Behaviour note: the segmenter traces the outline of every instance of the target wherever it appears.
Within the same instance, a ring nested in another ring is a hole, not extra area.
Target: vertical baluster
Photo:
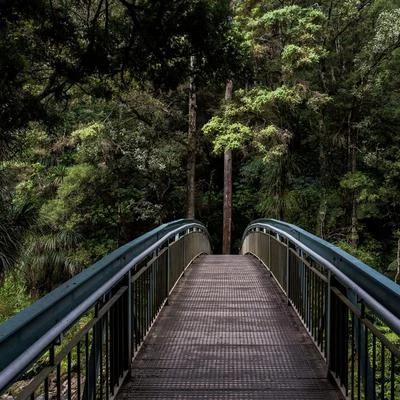
[[[110,345],[109,354],[109,358],[110,362],[109,367],[110,392],[111,396],[115,395],[114,394],[114,388],[116,381],[116,360],[117,356],[116,345],[116,328],[115,330],[116,324],[116,303],[109,310],[110,315],[109,328],[109,341]]]
[[[337,306],[337,298],[336,294],[332,292],[332,311],[331,315],[332,327],[332,338],[331,336],[333,347],[332,345],[331,354],[331,360],[332,370],[334,371],[336,378],[338,375],[338,364],[337,360],[338,354],[338,329]]]
[[[71,400],[72,395],[71,378],[71,352],[69,352],[67,358],[67,399],[70,400]]]
[[[361,323],[360,318],[357,318],[358,336],[358,346],[357,351],[358,349],[357,369],[357,398],[361,400],[361,383],[362,379],[361,372],[361,351],[362,353],[361,344]]]
[[[385,347],[383,343],[381,341],[381,400],[385,400]]]
[[[308,319],[308,275],[308,267],[305,267],[304,276],[304,293],[303,291],[304,299],[303,301],[304,305],[304,320],[307,329],[309,328]]]
[[[99,378],[100,378],[99,385],[99,399],[102,400],[104,397],[104,370],[103,366],[104,360],[103,353],[104,349],[103,342],[103,332],[105,324],[106,315],[103,315],[102,319],[100,322],[102,328],[100,332],[99,345],[100,345],[99,360],[100,375]]]
[[[355,384],[355,316],[353,312],[351,312],[351,399],[354,400]]]
[[[49,400],[49,379],[47,376],[44,381],[44,394],[45,400]]]
[[[145,298],[147,299],[146,304],[146,315],[145,336],[147,333],[150,322],[151,299],[151,294],[150,296],[151,288],[151,283],[150,268],[145,272],[146,278],[146,287]]]
[[[76,348],[77,356],[77,385],[78,399],[80,400],[81,398],[81,342],[80,340],[77,344]]]
[[[376,337],[374,333],[372,333],[372,379],[373,395],[373,399],[376,399],[376,361],[377,363],[376,356]]]
[[[116,307],[117,318],[116,325],[117,330],[116,335],[116,349],[117,356],[116,369],[115,384],[118,385],[119,379],[121,377],[123,368],[123,328],[123,320],[124,316],[123,309],[123,297],[120,297],[115,305]]]
[[[56,374],[56,392],[57,400],[61,400],[61,368],[60,364],[57,365]]]
[[[139,323],[138,318],[139,308],[137,304],[138,292],[139,291],[138,286],[138,282],[136,279],[133,283],[133,331],[134,339],[133,343],[134,349],[134,353],[136,353],[138,345],[139,327]]]
[[[390,391],[391,395],[390,399],[393,400],[395,400],[395,357],[393,352],[391,355],[391,372],[390,387]]]
[[[322,353],[324,354],[324,347],[323,349],[324,343],[324,289],[325,291],[324,285],[324,281],[321,279],[319,279],[319,314],[318,319],[319,341],[319,345]]]
[[[365,337],[364,350],[365,354],[364,359],[364,398],[368,399],[368,384],[369,386],[368,377],[368,365],[369,355],[368,351],[369,351],[368,345],[369,337],[369,331],[367,327],[365,325]]]
[[[128,355],[128,362],[130,363],[132,359],[133,354],[132,347],[133,347],[132,342],[133,344],[132,335],[133,337],[132,330],[133,323],[132,306],[132,281],[131,283],[132,278],[131,269],[130,269],[127,275],[127,288],[128,286],[127,295],[127,333]]]
[[[155,287],[156,279],[155,281],[156,272],[156,268],[157,260],[155,260],[155,261],[151,267],[151,273],[150,273],[152,285],[151,283],[151,295],[152,299],[151,310],[151,314],[150,325],[152,324],[154,319],[155,313],[155,302],[156,304],[155,297]]]
[[[93,326],[92,331],[92,359],[90,367],[91,368],[92,382],[91,381],[92,386],[92,390],[90,390],[91,396],[94,400],[96,398],[97,378],[97,345],[97,335],[96,331],[98,322]],[[95,310],[95,316],[97,319],[98,311],[98,306],[96,303]]]
[[[141,313],[141,326],[140,343],[142,343],[143,337],[144,339],[145,325],[145,305],[146,307],[145,300],[145,276],[143,273],[140,278],[140,284],[141,286],[140,295]]]
[[[316,294],[316,275],[313,271],[312,273],[312,337],[316,340]]]
[[[85,392],[88,393],[88,389],[90,384],[89,369],[89,337],[87,332],[85,335]]]
[[[109,333],[110,325],[110,311],[108,311],[106,315],[105,337],[105,352],[106,350],[105,359],[105,389],[106,399],[108,400],[109,398],[110,389],[111,385],[110,376],[110,337]]]

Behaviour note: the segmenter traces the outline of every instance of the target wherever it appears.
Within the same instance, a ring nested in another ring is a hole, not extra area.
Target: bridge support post
[[[97,380],[101,373],[101,369],[100,360],[102,348],[102,338],[104,326],[104,322],[102,318],[96,322],[93,328],[93,336],[91,348],[87,347],[86,362],[87,363],[86,370],[86,378],[84,386],[83,399],[86,400],[91,400],[95,398],[96,394],[96,388]],[[99,304],[96,304],[94,312],[94,317],[97,318],[99,311]],[[90,346],[87,343],[86,346]]]
[[[288,307],[290,305],[289,288],[290,290],[289,283],[289,277],[290,259],[290,255],[289,242],[287,239],[286,248],[286,289],[287,303]]]
[[[325,325],[326,333],[325,337],[326,343],[326,353],[327,373],[328,378],[330,374],[330,362],[331,340],[331,280],[332,274],[328,269],[327,280],[326,298],[325,309]]]
[[[272,276],[271,261],[271,234],[269,231],[268,238],[268,266],[270,274],[270,276]]]
[[[349,348],[349,309],[342,299],[347,299],[347,291],[346,287],[338,282],[338,280],[332,277],[330,281],[331,285],[330,316],[330,336],[329,361],[328,366],[329,370],[333,372],[340,385],[348,389]]]
[[[169,294],[170,280],[171,262],[170,257],[171,259],[170,252],[170,244],[168,240],[167,255],[167,263],[166,282],[166,300],[165,305],[168,305],[169,301]]]
[[[128,322],[128,343],[129,365],[129,369],[130,371],[131,362],[133,357],[132,348],[132,337],[134,318],[132,312],[132,305],[133,301],[132,292],[132,281],[131,270],[129,270],[128,275],[128,290],[127,299],[128,305],[127,303],[128,316],[127,314]]]
[[[186,260],[186,250],[185,252],[186,244],[186,240],[187,236],[186,235],[181,239],[183,240],[182,253],[183,260],[182,265],[182,278],[185,274]]]
[[[136,351],[137,345],[137,336],[138,324],[137,319],[136,298],[136,286],[135,282],[132,282],[132,288],[131,293],[132,299],[132,303],[131,307],[132,307],[131,311],[132,325],[132,358]]]

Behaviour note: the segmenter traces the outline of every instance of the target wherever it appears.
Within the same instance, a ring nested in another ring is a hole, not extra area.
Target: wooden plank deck
[[[170,298],[169,305],[164,308],[133,363],[131,375],[119,394],[119,399],[290,399],[325,400],[342,399],[340,393],[326,378],[325,368],[320,355],[305,330],[268,273],[257,260],[247,256],[212,256],[200,257],[187,271]]]

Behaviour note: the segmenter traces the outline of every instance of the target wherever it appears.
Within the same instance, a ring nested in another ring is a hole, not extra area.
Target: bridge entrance
[[[321,355],[266,268],[253,256],[212,256],[199,257],[186,272],[170,297],[168,306],[163,309],[133,363],[130,377],[119,394],[120,399],[306,399],[334,400],[343,398],[336,386],[327,380],[327,369]]]

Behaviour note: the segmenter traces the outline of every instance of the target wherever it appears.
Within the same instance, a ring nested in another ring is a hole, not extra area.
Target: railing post
[[[329,374],[331,363],[330,357],[331,343],[331,278],[332,276],[331,271],[328,270],[327,281],[327,283],[325,311],[326,319],[325,317],[326,333],[325,337],[326,339],[326,354],[327,372],[327,376],[329,376]]]
[[[132,341],[133,321],[134,319],[132,313],[132,293],[131,270],[129,270],[128,275],[128,291],[127,295],[128,307],[127,306],[128,313],[128,317],[127,315],[128,321],[128,344],[129,364],[129,369],[131,364],[133,354],[132,353]]]
[[[93,336],[92,345],[88,355],[90,357],[85,361],[88,363],[87,368],[87,372],[84,389],[83,399],[91,400],[95,398],[96,394],[97,375],[101,373],[101,367],[99,362],[100,358],[101,346],[102,324],[102,320],[97,321],[93,328]],[[94,317],[97,318],[99,310],[99,304],[95,305]]]
[[[289,260],[290,256],[289,241],[287,238],[286,243],[286,291],[287,301],[287,305],[290,305],[289,290],[289,274],[290,262]]]
[[[364,384],[365,399],[369,400],[374,400],[374,388],[372,384],[372,373],[370,363],[370,356],[368,350],[368,335],[366,326],[362,322],[366,315],[366,310],[365,303],[360,299],[359,304],[360,316],[358,320],[357,327],[357,338],[356,342],[357,350],[359,358],[360,366],[359,370],[360,374],[359,378]]]
[[[169,296],[170,278],[171,264],[170,255],[171,257],[170,248],[170,244],[168,240],[167,253],[167,264],[166,283],[166,300],[165,305],[168,305],[169,301]]]
[[[186,262],[186,248],[185,244],[187,236],[186,234],[185,234],[182,239],[183,243],[182,241],[183,247],[182,252],[183,256],[182,271],[182,278],[185,274]]]
[[[348,387],[348,373],[349,361],[348,357],[349,349],[349,330],[348,326],[349,322],[349,310],[347,306],[343,301],[344,299],[348,299],[348,289],[335,278],[331,277],[330,282],[331,287],[330,294],[331,298],[330,303],[330,337],[329,362],[328,366],[343,387]]]
[[[154,290],[154,269],[157,262],[158,264],[158,259],[155,258],[154,261],[151,266],[148,270],[148,277],[149,281],[148,294],[147,293],[148,299],[147,303],[148,305],[148,318],[149,322],[152,321],[153,315],[154,300],[153,296]],[[157,257],[159,252],[158,250],[155,255],[155,257]]]
[[[270,272],[270,276],[272,276],[271,261],[271,235],[269,231],[268,236],[268,268]]]

